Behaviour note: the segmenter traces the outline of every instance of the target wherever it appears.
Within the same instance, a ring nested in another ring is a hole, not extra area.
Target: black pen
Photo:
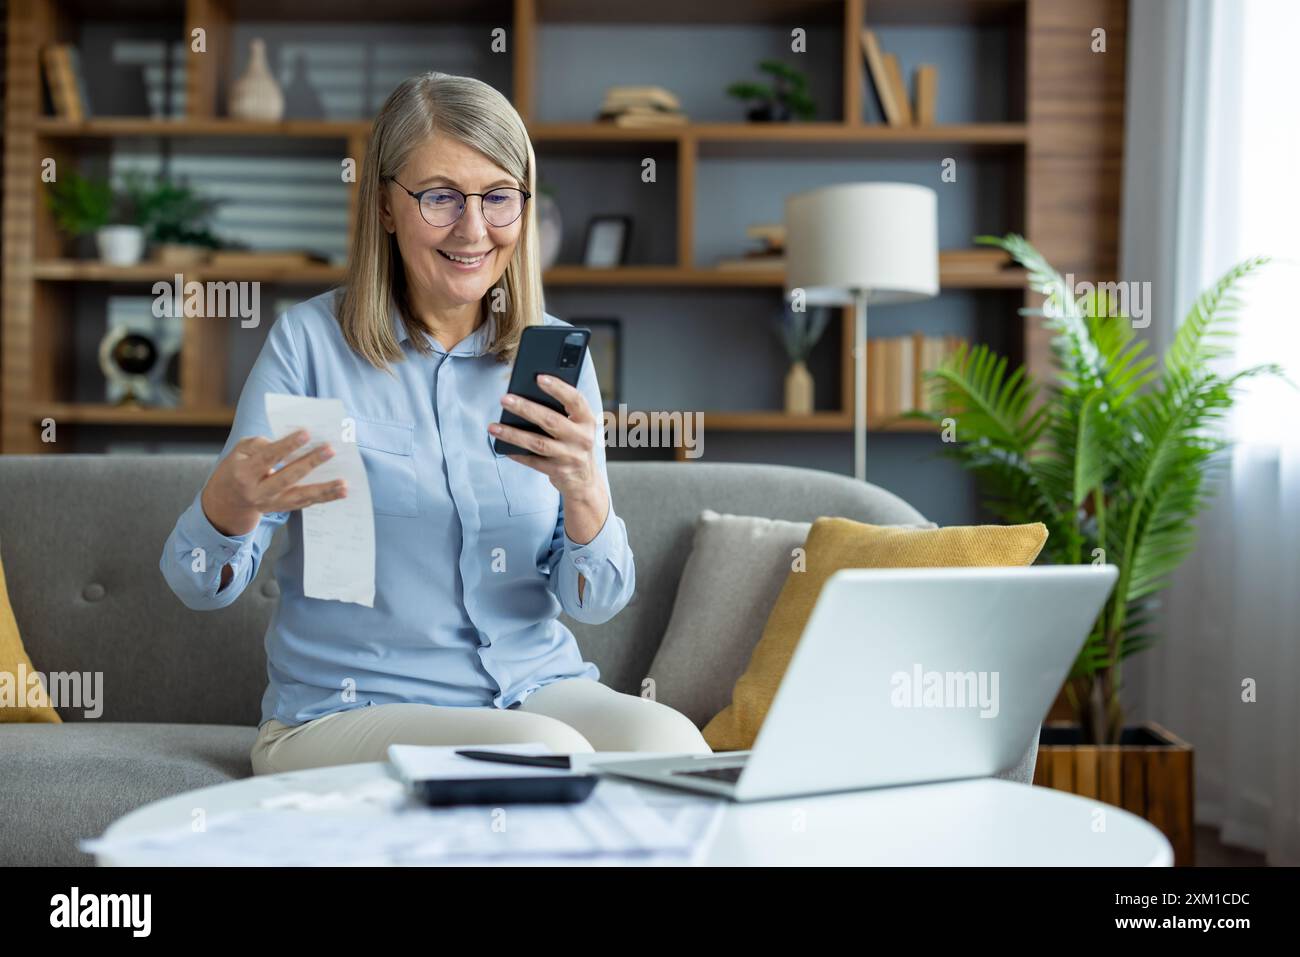
[[[454,754],[476,760],[512,764],[546,767],[562,769],[571,769],[570,757],[561,755],[532,755],[514,754],[502,752],[471,750],[457,750]]]

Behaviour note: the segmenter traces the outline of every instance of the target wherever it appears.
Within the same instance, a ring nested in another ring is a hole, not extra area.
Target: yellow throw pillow
[[[789,573],[746,669],[735,685],[731,704],[713,718],[703,730],[704,737],[714,751],[751,749],[824,583],[836,571],[846,568],[1020,566],[1032,564],[1047,540],[1047,528],[1041,523],[1010,526],[976,526],[927,529],[869,525],[841,518],[823,517],[814,522],[804,546],[805,568]]]
[[[44,685],[28,683],[35,671],[23,645],[8,595],[2,560],[0,560],[0,723],[62,723],[61,718],[51,705]],[[33,689],[32,695],[36,706],[28,706],[29,686]]]

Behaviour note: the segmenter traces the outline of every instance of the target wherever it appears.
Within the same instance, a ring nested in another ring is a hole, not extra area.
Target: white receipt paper
[[[375,588],[375,535],[373,510],[366,471],[357,444],[344,438],[345,411],[342,400],[269,393],[265,397],[267,417],[275,440],[304,427],[310,434],[309,442],[300,448],[309,450],[326,441],[336,454],[310,471],[300,483],[313,484],[343,479],[348,487],[345,498],[310,505],[301,512],[304,556],[303,589],[308,598],[345,601],[373,608]]]

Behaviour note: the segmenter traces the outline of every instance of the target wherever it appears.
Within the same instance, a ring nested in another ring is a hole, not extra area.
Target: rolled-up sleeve
[[[550,553],[550,587],[566,614],[578,621],[595,624],[609,620],[628,603],[635,591],[635,564],[625,524],[616,512],[607,476],[601,397],[593,362],[588,354],[577,384],[597,420],[594,452],[601,480],[605,486],[610,507],[599,533],[588,542],[580,544],[569,537],[564,527],[564,510],[562,501]],[[579,575],[586,581],[579,598]]]
[[[181,515],[163,547],[159,567],[170,588],[187,607],[200,611],[224,607],[234,602],[257,573],[263,555],[275,532],[288,518],[288,512],[266,513],[256,527],[244,535],[227,536],[213,526],[201,507],[201,494],[216,467],[215,463],[187,509]],[[265,395],[269,392],[304,394],[305,379],[288,316],[281,316],[274,324],[242,390],[231,431],[217,461],[224,459],[243,438],[255,435],[272,437],[265,412]],[[220,587],[223,566],[232,565],[233,577],[224,589]]]

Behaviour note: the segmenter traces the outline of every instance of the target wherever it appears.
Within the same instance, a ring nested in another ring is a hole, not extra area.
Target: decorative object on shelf
[[[126,175],[129,190],[136,196],[137,216],[149,242],[154,248],[154,257],[157,261],[175,265],[193,264],[202,261],[208,250],[219,248],[223,243],[210,229],[210,220],[220,201],[200,196],[185,181],[175,181],[162,175],[151,180],[136,170]]]
[[[597,121],[627,128],[674,126],[685,124],[688,118],[680,109],[680,100],[672,93],[660,86],[615,86],[607,89]]]
[[[889,126],[909,126],[912,122],[906,88],[902,81],[902,74],[896,57],[882,53],[875,32],[865,28],[861,31],[860,39],[870,78],[869,86],[874,92],[882,115]]]
[[[139,224],[139,194],[136,182],[128,181],[123,189],[115,189],[107,179],[83,176],[75,170],[69,170],[49,186],[47,202],[60,229],[73,238],[93,233],[101,261],[114,265],[133,265],[141,260],[145,246],[145,232]]]
[[[806,360],[824,332],[830,317],[830,309],[817,307],[795,311],[787,302],[775,323],[790,365],[786,375],[784,390],[785,399],[784,410],[789,415],[808,415],[813,412],[814,400],[814,380],[806,365]]]
[[[1050,531],[1043,555],[1053,563],[1070,564],[1101,560],[1119,566],[1119,580],[1078,657],[1066,688],[1086,745],[1116,744],[1125,733],[1119,676],[1121,661],[1152,643],[1148,628],[1152,599],[1195,545],[1197,515],[1210,501],[1205,478],[1231,444],[1217,430],[1245,379],[1284,373],[1278,365],[1262,364],[1228,376],[1218,370],[1234,328],[1237,286],[1267,261],[1256,257],[1236,265],[1197,298],[1158,366],[1114,300],[1091,289],[1068,288],[1065,279],[1021,236],[978,238],[1001,248],[1028,270],[1031,287],[1046,298],[1041,308],[1025,313],[1040,317],[1054,338],[1053,358],[1058,374],[1041,405],[1037,401],[1040,386],[1024,368],[1013,369],[985,345],[957,352],[931,379],[939,416],[958,416],[956,441],[944,447],[994,495],[986,504],[1005,521],[1042,521]]]
[[[233,84],[230,95],[229,116],[239,119],[268,122],[275,122],[282,119],[284,111],[284,96],[269,67],[264,39],[256,38],[250,41],[249,62],[244,74]]]
[[[786,197],[787,266],[784,282],[786,300],[802,296],[805,306],[854,304],[855,312],[854,476],[864,481],[867,420],[867,305],[907,302],[932,297],[939,292],[936,192],[926,187],[901,183],[850,183],[824,187]]]
[[[796,116],[803,120],[812,120],[816,114],[816,105],[807,92],[807,78],[803,73],[778,60],[766,59],[759,62],[758,69],[773,76],[772,86],[749,81],[739,81],[726,87],[727,94],[746,102],[759,101],[750,107],[746,115],[749,122],[789,122]]]
[[[176,407],[180,402],[179,360],[183,325],[178,308],[169,309],[162,317],[155,314],[155,301],[152,297],[130,296],[109,296],[107,304],[107,331],[101,341],[98,355],[100,368],[106,380],[106,398],[108,402],[131,407]]]
[[[543,271],[551,268],[558,261],[561,250],[563,231],[563,220],[558,206],[554,199],[553,192],[548,186],[539,184],[536,209],[538,234],[540,247],[540,266]]]
[[[724,269],[749,269],[753,268],[779,270],[785,267],[785,227],[781,222],[770,224],[752,224],[745,229],[747,238],[759,241],[759,246],[746,251],[742,257],[718,259],[714,267]]]
[[[622,398],[622,322],[615,318],[574,318],[569,321],[575,326],[588,328],[591,333],[588,348],[598,380],[604,410],[616,410]]]
[[[307,250],[265,250],[221,249],[212,252],[208,257],[207,266],[214,271],[224,271],[235,273],[244,269],[289,270],[328,263],[328,257],[320,253]]]
[[[942,249],[939,256],[942,274],[947,278],[959,282],[964,279],[983,278],[998,274],[1012,265],[1012,259],[1004,250],[993,248]]]
[[[624,215],[598,215],[591,218],[588,224],[584,249],[584,266],[591,268],[609,268],[624,265],[626,258],[632,225],[631,217]]]
[[[77,49],[72,44],[54,44],[43,48],[42,61],[52,104],[58,117],[75,122],[81,122],[91,115],[89,96]]]
[[[935,117],[938,81],[938,66],[926,64],[919,66],[915,72],[915,89],[916,103],[914,112],[915,126],[934,126],[936,121]]]

